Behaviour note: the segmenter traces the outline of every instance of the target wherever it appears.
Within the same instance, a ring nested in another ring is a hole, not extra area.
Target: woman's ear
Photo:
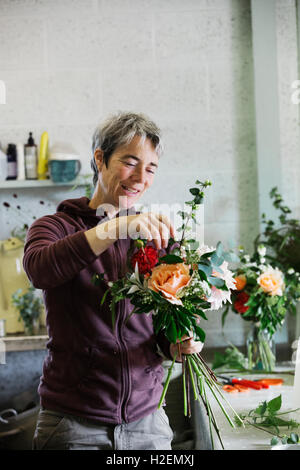
[[[97,148],[94,153],[94,159],[99,173],[101,172],[104,164],[104,151],[99,148]]]

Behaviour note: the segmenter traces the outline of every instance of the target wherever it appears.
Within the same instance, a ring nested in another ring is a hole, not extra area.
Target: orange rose
[[[189,284],[191,277],[189,273],[189,267],[183,263],[171,264],[165,264],[163,263],[153,268],[151,276],[148,281],[148,287],[156,292],[160,292],[168,301],[174,304],[182,305],[182,301],[177,297],[178,291]]]
[[[242,274],[235,277],[236,285],[236,290],[240,291],[244,289],[244,288],[247,283],[246,276],[243,274]]]
[[[268,267],[257,279],[258,283],[264,292],[272,296],[276,295],[281,296],[283,292],[281,291],[284,287],[283,273],[278,268],[274,269],[275,268]]]

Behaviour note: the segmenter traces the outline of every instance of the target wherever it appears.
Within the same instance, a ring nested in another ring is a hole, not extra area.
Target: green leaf
[[[218,256],[216,252],[212,255],[211,260],[212,264],[216,266],[220,266],[224,261],[224,258],[222,256]]]
[[[189,190],[192,195],[196,196],[200,194],[200,189],[198,188],[190,188],[190,190]]]
[[[168,254],[160,258],[159,261],[161,263],[171,264],[178,263],[183,263],[183,259],[180,257],[176,255],[172,254]]]
[[[110,290],[111,289],[107,289],[104,294],[101,300],[100,305],[104,305],[102,304],[104,303],[108,293]]]
[[[276,397],[275,398],[268,402],[267,407],[268,405],[268,410],[270,413],[274,413],[280,409],[282,404],[282,396],[280,395]]]
[[[196,334],[196,339],[198,339],[203,343],[204,343],[206,335],[205,334],[204,330],[197,325],[193,327],[195,328],[194,329]]]
[[[203,198],[204,197],[200,195],[196,195],[194,200],[195,204],[199,205],[200,204],[202,203]]]
[[[201,260],[204,259],[202,260],[209,258],[215,253],[217,252],[215,250],[210,252],[205,253],[202,255],[201,256]]]
[[[255,413],[262,416],[265,412],[267,409],[267,403],[265,400],[259,407],[254,410]]]
[[[223,254],[225,260],[230,263],[238,263],[240,260],[238,256],[233,252],[227,252]]]
[[[271,443],[271,446],[277,445],[279,442],[279,438],[276,436],[274,436],[271,440],[270,445]]]
[[[214,286],[218,288],[225,286],[225,282],[224,280],[217,277],[212,276],[208,276],[208,281]]]
[[[223,252],[223,247],[221,242],[218,242],[216,248],[216,253],[218,257],[221,257]]]
[[[99,273],[94,273],[92,277],[91,282],[96,286],[100,285],[104,279],[104,275],[103,273],[97,274]]]
[[[207,275],[205,276],[210,276],[212,273],[212,267],[208,265],[202,263],[198,263],[198,270],[201,271],[202,271]],[[199,271],[200,276],[201,276],[200,272]]]
[[[171,315],[170,318],[170,324],[168,328],[166,333],[168,338],[171,343],[176,343],[178,336],[176,325],[173,317]]]
[[[295,433],[292,432],[290,435],[290,439],[289,437],[290,443],[297,444],[299,441],[299,435]]]

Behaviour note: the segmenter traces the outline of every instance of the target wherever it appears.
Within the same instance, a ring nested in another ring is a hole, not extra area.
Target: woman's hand
[[[168,217],[162,214],[157,214],[152,212],[148,212],[135,215],[123,216],[116,219],[118,224],[118,238],[122,238],[122,234],[134,239],[138,238],[145,239],[148,241],[154,241],[155,246],[158,250],[162,248],[167,248],[169,239],[170,237],[175,238],[175,231]]]
[[[91,248],[97,256],[103,252],[118,239],[126,239],[129,237],[135,239],[139,238],[154,242],[156,249],[167,248],[169,239],[170,237],[175,238],[175,233],[174,228],[166,215],[149,212],[135,215],[116,217],[99,224],[95,227],[84,232],[84,233]]]
[[[170,345],[170,353],[173,358],[175,354],[177,351],[176,361],[178,362],[182,362],[181,354],[191,354],[200,353],[204,345],[205,344],[199,341],[194,341],[193,336],[189,336],[185,335],[182,338],[177,340],[176,344],[172,343]]]

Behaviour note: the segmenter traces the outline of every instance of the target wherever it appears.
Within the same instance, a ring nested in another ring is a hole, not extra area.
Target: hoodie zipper
[[[126,408],[129,398],[130,392],[129,394],[130,387],[128,351],[126,345],[122,338],[122,329],[124,325],[124,311],[125,313],[124,304],[124,300],[119,302],[120,313],[119,316],[119,320],[117,324],[116,332],[118,332],[118,337],[119,343],[121,347],[120,353],[121,363],[122,376],[123,388],[123,392],[121,396],[121,418],[127,423],[127,415]],[[114,246],[116,255],[116,267],[118,276],[119,278],[119,271],[118,267],[122,265],[122,260],[117,242]]]

